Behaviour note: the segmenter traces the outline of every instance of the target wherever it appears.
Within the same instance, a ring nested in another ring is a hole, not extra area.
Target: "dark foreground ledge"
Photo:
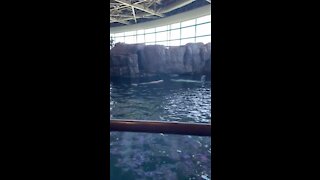
[[[211,136],[211,124],[193,123],[176,122],[158,121],[136,120],[111,119],[110,122],[110,131],[118,131],[135,132],[156,133],[173,134],[186,135],[207,136]]]

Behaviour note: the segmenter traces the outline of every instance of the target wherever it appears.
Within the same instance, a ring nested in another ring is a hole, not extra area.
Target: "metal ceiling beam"
[[[155,11],[151,9],[138,4],[131,4],[130,2],[123,0],[115,0],[115,1],[123,4],[126,5],[133,7],[142,11],[144,11],[151,14],[161,17],[164,17],[164,15],[156,12]]]
[[[155,2],[156,4],[156,0],[152,0],[148,3],[146,3],[146,7],[148,7],[148,8],[154,4]]]
[[[160,13],[167,13],[175,10],[182,7],[187,5],[197,0],[180,0],[178,1],[179,0],[175,1],[176,2],[172,3],[169,5],[159,10]]]
[[[124,24],[129,22],[127,21],[129,21],[134,19],[137,24],[137,18],[155,18],[155,16],[158,16],[163,17],[165,13],[170,12],[187,5],[195,1],[196,0],[179,0],[175,1],[169,5],[156,11],[153,10],[148,7],[150,7],[154,4],[160,2],[157,0],[145,0],[132,3],[127,0],[113,0],[113,2],[118,3],[119,6],[114,8],[110,9],[110,15],[113,17],[118,17],[120,18],[116,18],[115,22],[117,22],[121,21],[120,23]],[[123,11],[124,9],[128,9],[128,10],[132,11],[132,14],[128,12],[129,13],[124,13]],[[135,9],[138,9],[145,12],[136,13]],[[207,1],[211,3],[211,0],[205,0]]]
[[[137,20],[135,15],[135,11],[133,6],[131,6],[133,15],[135,22],[136,24],[137,22]]]
[[[143,29],[147,29],[176,23],[180,21],[182,22],[185,21],[209,15],[211,14],[211,4],[208,4],[202,7],[193,9],[189,11],[187,11],[164,18],[157,18],[156,16],[152,16],[156,18],[153,20],[141,23],[139,22],[136,24],[125,26],[112,26],[111,24],[110,31],[111,34],[138,30]]]
[[[110,17],[110,20],[114,22],[118,22],[124,24],[129,25],[130,23],[126,21],[121,19],[117,19],[113,17]]]
[[[148,8],[153,5],[153,4],[157,2],[157,0],[152,0],[150,1],[146,0],[142,0],[144,1],[140,1],[133,3],[133,5],[142,4],[140,3],[145,3],[144,6]],[[123,6],[112,9],[110,9],[111,11],[115,10],[119,10],[123,9],[130,8],[130,6],[122,4],[120,5],[123,5]],[[117,2],[118,3],[112,3],[115,4],[119,5],[121,4]]]
[[[135,18],[131,15],[130,14],[126,15],[128,14],[112,14],[109,16],[113,17],[117,17],[121,19],[122,20],[126,20],[124,21],[130,20]],[[156,16],[146,13],[143,14],[139,13],[140,14],[135,14],[135,16],[137,19],[140,18],[152,18]],[[123,18],[125,19],[122,19]]]
[[[127,9],[125,8],[130,8],[130,6],[122,4],[123,6],[117,8],[111,9],[109,10],[111,11],[118,10]],[[134,3],[132,3],[136,5],[137,4],[143,3],[147,1],[148,0],[143,0],[145,1],[139,1]],[[119,3],[118,3],[116,4],[121,4]]]
[[[148,15],[142,16],[144,17],[140,16],[139,17],[140,18],[154,18],[156,17],[150,14],[146,14]],[[132,17],[128,17],[130,18],[124,18],[120,20],[127,21],[131,20],[134,18]],[[136,16],[137,18],[138,18],[138,16]]]

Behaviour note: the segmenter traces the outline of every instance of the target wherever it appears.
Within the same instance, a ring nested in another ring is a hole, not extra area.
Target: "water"
[[[110,132],[110,162],[111,180],[117,180],[124,179],[128,180],[141,179],[167,179],[171,180],[180,179],[211,179],[211,141],[210,137],[205,137],[182,135],[175,135],[125,132]],[[129,82],[124,82],[112,83],[110,89],[111,93],[110,98],[111,114],[113,118],[122,119],[133,119],[152,120],[175,121],[205,123],[209,123],[211,119],[211,86],[210,82],[202,83],[174,82],[167,79],[162,82],[154,84],[133,85]]]

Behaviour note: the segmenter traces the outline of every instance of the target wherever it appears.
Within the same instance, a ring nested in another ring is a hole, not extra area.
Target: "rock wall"
[[[121,43],[117,43],[114,48],[111,49],[110,56],[110,73],[111,77],[136,77],[160,74],[205,74],[209,75],[211,72],[211,43],[204,44],[202,43],[190,43],[186,45],[182,46],[172,46],[167,48],[161,45],[128,44]]]

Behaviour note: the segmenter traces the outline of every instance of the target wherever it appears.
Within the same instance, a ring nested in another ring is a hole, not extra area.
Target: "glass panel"
[[[178,30],[171,30],[170,33],[170,40],[176,39],[180,39],[180,29],[176,29]]]
[[[168,32],[166,31],[164,32],[156,33],[156,41],[163,41],[167,40]]]
[[[161,45],[168,46],[168,41],[164,41],[160,42],[156,42],[157,45]]]
[[[144,34],[144,30],[139,30],[138,29],[137,34]]]
[[[125,32],[125,36],[134,35],[136,35],[136,31],[132,31],[128,32]]]
[[[206,23],[208,24],[197,25],[196,28],[196,36],[210,35],[211,33],[211,23]]]
[[[150,43],[146,43],[146,45],[155,45],[155,42],[148,42]]]
[[[192,26],[190,25],[195,25],[195,19],[187,21],[185,21],[181,23],[181,27]]]
[[[211,22],[211,15],[206,15],[208,16],[204,16],[197,19],[197,24],[208,22]]]
[[[205,44],[211,42],[211,36],[206,36],[202,37],[198,37],[196,38],[196,42],[201,42]]]
[[[144,35],[138,35],[137,38],[137,43],[144,43],[145,42],[144,37]]]
[[[180,28],[180,23],[174,23],[176,24],[171,24],[171,27],[169,28],[173,29]]]
[[[169,46],[180,46],[180,40],[173,40],[175,41],[170,41],[169,44]]]
[[[124,33],[116,33],[115,36],[116,37],[124,36]]]
[[[133,44],[136,43],[136,36],[126,36],[125,39],[125,43],[129,44]]]
[[[181,41],[181,45],[186,45],[188,43],[194,43],[195,42],[195,38],[190,38],[188,39],[182,39]]]
[[[145,37],[145,42],[150,42],[155,41],[155,34],[153,33],[151,34],[146,34]]]
[[[116,43],[119,42],[125,42],[124,39],[124,37],[115,37],[115,41]]]
[[[181,38],[194,37],[195,35],[195,26],[190,27],[181,29]]]
[[[167,25],[165,26],[157,27],[156,30],[157,32],[161,31],[165,31],[168,30],[168,26]]]
[[[155,28],[150,28],[152,29],[147,29],[146,28],[145,33],[150,33],[155,32]]]

